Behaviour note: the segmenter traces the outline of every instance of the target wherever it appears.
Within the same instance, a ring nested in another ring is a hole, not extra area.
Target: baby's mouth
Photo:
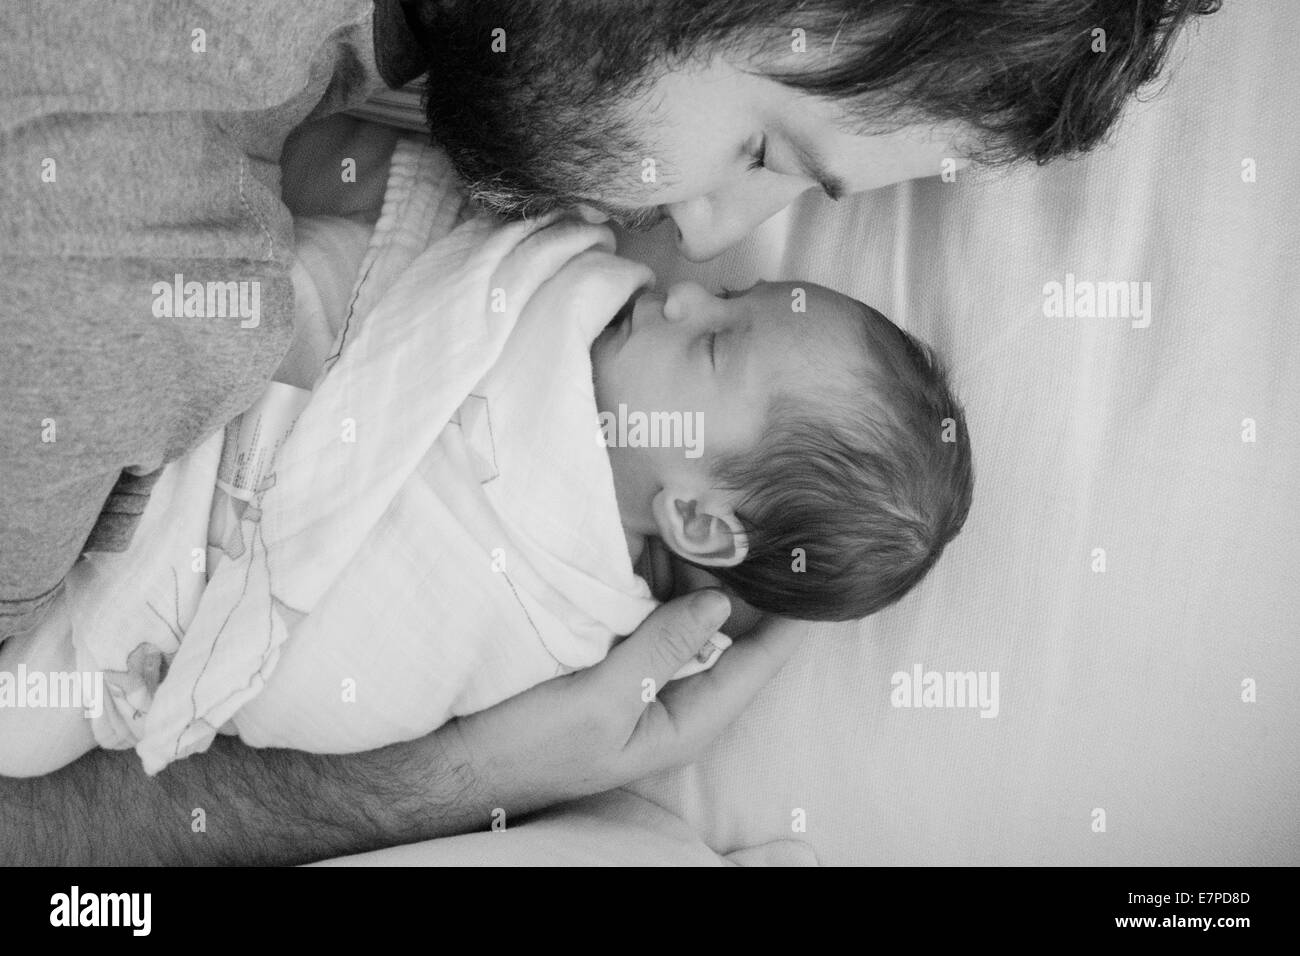
[[[642,289],[635,292],[619,309],[610,320],[610,324],[606,325],[601,331],[601,337],[614,333],[616,329],[620,329],[632,316],[632,309],[636,308],[637,300],[641,298]]]
[[[637,290],[616,312],[610,321],[602,332],[602,334],[613,331],[621,326],[625,321],[631,317],[637,300],[644,290]]]

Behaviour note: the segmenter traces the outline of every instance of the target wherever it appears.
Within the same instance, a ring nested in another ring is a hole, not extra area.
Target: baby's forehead
[[[814,381],[828,386],[841,380],[836,370],[854,379],[876,364],[867,324],[872,321],[872,311],[857,300],[817,284],[795,280],[763,283],[748,293],[758,300],[756,304],[771,321],[761,323],[768,338],[763,347],[768,373],[780,379],[795,378],[811,388]]]
[[[817,284],[794,280],[758,284],[749,294],[758,300],[757,304],[764,314],[777,321],[767,323],[769,331],[801,351],[847,350],[846,359],[861,359],[863,351],[870,351],[868,324],[874,320],[872,310],[851,297]]]
[[[793,315],[814,318],[830,318],[846,321],[865,322],[869,316],[869,310],[861,303],[851,297],[816,283],[796,280],[784,280],[772,282],[758,282],[749,294],[761,299],[765,306]]]

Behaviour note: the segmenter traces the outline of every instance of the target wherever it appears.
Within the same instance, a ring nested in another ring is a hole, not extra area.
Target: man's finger
[[[660,691],[678,670],[695,657],[730,614],[730,603],[720,591],[702,590],[667,603],[656,609],[633,634],[614,648],[599,672],[605,687],[604,692],[610,700],[626,700],[630,711],[638,712],[657,697]]]
[[[666,708],[679,738],[679,744],[689,749],[703,746],[714,739],[741,714],[757,694],[785,664],[801,644],[806,629],[795,622],[777,619],[766,622],[750,634],[735,641],[710,670],[669,685],[660,696],[660,703]]]

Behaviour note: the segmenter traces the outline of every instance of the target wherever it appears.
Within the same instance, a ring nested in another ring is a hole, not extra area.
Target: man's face
[[[625,221],[671,217],[676,227],[683,256],[699,262],[718,255],[809,188],[821,189],[835,198],[941,172],[944,159],[953,159],[957,169],[967,164],[956,149],[956,130],[913,126],[873,136],[845,132],[849,120],[832,104],[716,58],[710,64],[669,71],[619,109],[620,117],[645,145],[644,155],[622,157],[605,169],[607,187],[597,189],[589,198],[592,209]]]

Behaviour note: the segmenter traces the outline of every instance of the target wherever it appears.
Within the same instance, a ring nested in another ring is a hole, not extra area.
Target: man
[[[1196,13],[1212,12],[1219,0],[1093,0],[1084,3],[1025,0],[973,3],[956,0],[828,0],[701,3],[697,0],[488,4],[468,1],[420,5],[414,25],[435,80],[427,97],[430,126],[482,200],[506,213],[538,213],[557,205],[588,205],[632,225],[672,217],[684,256],[698,260],[714,257],[810,187],[835,198],[916,177],[938,175],[943,159],[988,163],[1045,162],[1087,151],[1102,140],[1133,93],[1156,76],[1178,29]]]
[[[256,397],[287,349],[291,324],[292,221],[280,198],[278,156],[295,126],[360,102],[382,81],[397,86],[430,69],[429,123],[480,200],[512,216],[572,205],[593,222],[606,217],[641,225],[671,217],[686,256],[712,257],[809,187],[838,196],[939,171],[942,160],[1048,160],[1088,149],[1104,136],[1130,95],[1156,75],[1173,34],[1211,0],[1007,0],[1000,4],[823,1],[750,3],[420,0],[324,0],[303,6],[228,2],[221,5],[34,3],[0,15],[0,214],[6,239],[0,298],[5,345],[0,365],[0,669],[72,670],[71,648],[41,638],[40,620],[57,611],[62,580],[82,552],[126,548],[157,471],[221,427]],[[790,636],[764,630],[730,650],[714,670],[641,702],[642,679],[663,683],[727,616],[727,601],[708,591],[663,607],[598,667],[544,685],[412,743],[343,758],[250,749],[228,739],[148,780],[132,756],[97,751],[46,777],[0,780],[0,861],[15,862],[297,862],[477,828],[500,806],[513,816],[559,800],[594,793],[695,757],[794,651]],[[155,281],[258,282],[257,315],[159,318],[150,309]],[[36,732],[19,712],[0,710],[0,775],[39,772],[5,757]],[[194,808],[209,820],[202,840],[189,829]]]

